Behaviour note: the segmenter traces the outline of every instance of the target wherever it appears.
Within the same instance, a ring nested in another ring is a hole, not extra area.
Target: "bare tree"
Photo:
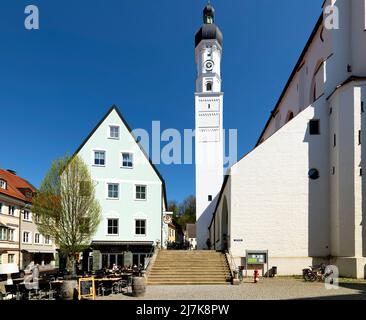
[[[101,209],[99,204],[95,197],[95,188],[87,166],[80,157],[76,156],[72,158],[68,156],[53,162],[51,168],[42,183],[38,192],[33,201],[33,206],[32,210],[35,214],[38,228],[40,232],[45,236],[49,236],[53,239],[60,250],[68,259],[68,263],[71,268],[71,274],[75,276],[75,256],[83,250],[90,246],[91,238],[96,231],[101,219]]]

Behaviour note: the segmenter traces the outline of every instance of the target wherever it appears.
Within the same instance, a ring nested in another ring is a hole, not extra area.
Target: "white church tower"
[[[195,36],[197,73],[195,100],[195,119],[196,139],[195,143],[196,169],[196,207],[197,229],[197,246],[199,250],[207,247],[206,242],[208,238],[208,227],[211,221],[215,204],[222,185],[223,179],[223,94],[221,91],[221,64],[223,36],[220,30],[215,24],[215,11],[212,5],[208,4],[204,9],[203,15],[204,19],[204,23]]]

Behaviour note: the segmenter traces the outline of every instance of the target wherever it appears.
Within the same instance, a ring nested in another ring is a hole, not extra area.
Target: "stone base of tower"
[[[197,198],[197,210],[198,208],[196,215],[197,215],[196,227],[197,247],[198,250],[203,250],[208,249],[207,242],[209,238],[209,227],[211,223],[213,216],[214,211],[216,207],[218,196],[216,196],[210,204],[202,213],[201,215],[197,214],[200,211],[203,206],[200,202],[200,198]],[[211,243],[212,248],[213,250],[214,244],[215,243]]]
[[[333,265],[337,266],[339,270],[339,274],[341,277],[345,277],[361,279],[366,279],[366,258],[364,257],[333,257],[330,262]]]

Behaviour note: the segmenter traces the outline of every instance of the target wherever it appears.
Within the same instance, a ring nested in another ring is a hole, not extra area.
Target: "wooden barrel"
[[[62,284],[60,289],[60,293],[61,299],[66,300],[75,300],[77,299],[78,281],[76,280],[64,280]]]
[[[144,277],[133,277],[132,280],[132,295],[135,297],[145,296],[146,286],[146,282]]]

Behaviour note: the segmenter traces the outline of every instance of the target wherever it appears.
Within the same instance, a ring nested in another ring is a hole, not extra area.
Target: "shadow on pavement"
[[[329,289],[335,293],[334,295],[306,298],[294,299],[297,300],[366,300],[366,283],[339,283],[339,287],[343,289],[347,289],[355,291],[360,291],[357,293],[343,294],[337,295],[336,293],[337,289]]]

